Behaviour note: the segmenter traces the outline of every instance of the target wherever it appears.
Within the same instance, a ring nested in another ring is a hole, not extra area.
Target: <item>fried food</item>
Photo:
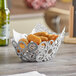
[[[51,44],[54,42],[50,41],[50,45]]]
[[[20,50],[18,48],[17,52],[20,53]]]
[[[43,42],[42,46],[46,46]]]
[[[57,39],[58,35],[53,34],[49,34],[46,32],[39,32],[37,33],[28,35],[27,38],[28,39],[21,38],[23,39],[18,40],[21,41],[23,41],[27,46],[28,44],[28,43],[32,41],[36,43],[38,46],[41,42],[46,41],[54,40],[55,41]],[[25,48],[25,45],[22,43],[21,42],[19,46],[22,48]],[[54,42],[49,42],[52,44]],[[43,44],[43,46],[44,46],[44,45]],[[19,52],[19,51],[18,50],[18,52]]]
[[[55,41],[57,39],[58,35],[52,34],[54,35],[49,34],[48,36],[48,40],[54,40]]]
[[[27,39],[30,43],[32,41],[39,45],[41,42],[41,41],[40,37],[39,37],[35,35],[31,34],[29,35],[28,35]]]
[[[27,46],[28,44],[28,40],[24,38],[23,38],[18,41],[23,41]],[[25,45],[22,43],[21,42],[19,46],[22,48],[25,48]]]
[[[58,35],[53,35],[52,38],[52,40],[56,41],[55,40],[57,39]]]
[[[53,35],[49,34],[48,34],[47,38],[48,36],[48,41],[51,40],[52,40],[52,36]]]
[[[42,42],[44,41],[48,41],[48,38],[43,36],[38,36],[40,37]]]
[[[40,32],[33,34],[37,36],[42,36],[47,37],[48,33],[46,32]]]
[[[56,41],[55,40],[57,39],[58,35],[52,34],[54,35],[49,34],[51,35],[48,35],[48,40],[49,38],[50,44],[54,43],[51,41],[50,40]]]
[[[59,35],[55,35],[56,40],[57,39]]]

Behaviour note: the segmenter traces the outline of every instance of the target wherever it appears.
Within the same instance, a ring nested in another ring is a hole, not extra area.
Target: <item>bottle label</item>
[[[0,29],[0,39],[5,40],[5,39],[9,39],[9,24],[7,24],[3,25]]]

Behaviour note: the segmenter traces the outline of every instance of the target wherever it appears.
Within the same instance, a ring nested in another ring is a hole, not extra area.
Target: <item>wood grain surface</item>
[[[72,44],[76,44],[76,38],[75,37],[65,36],[64,39],[64,43]]]
[[[38,72],[46,74],[48,76],[76,76],[76,44],[62,44],[60,48],[59,49],[59,50],[56,55],[55,58],[54,57],[51,61],[43,62],[38,62],[40,63],[34,62],[29,63],[31,62],[22,62],[18,57],[15,52],[14,48],[13,47],[11,43],[8,47],[0,47],[0,76],[14,74],[23,73],[33,71],[38,71]]]
[[[73,37],[73,30],[74,26],[73,28],[74,22],[74,7],[72,6],[70,10],[70,14],[69,25],[69,36],[72,37]]]

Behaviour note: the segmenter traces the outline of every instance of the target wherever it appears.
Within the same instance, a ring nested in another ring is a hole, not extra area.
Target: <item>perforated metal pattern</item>
[[[30,42],[27,46],[24,42],[20,41],[22,42],[17,43],[13,40],[12,39],[12,43],[15,49],[18,56],[24,61],[37,61],[38,62],[51,60],[54,56],[58,50],[60,45],[61,45],[61,42],[64,37],[65,31],[65,27],[62,32],[59,36],[55,41],[51,40],[46,42],[47,41],[41,42],[38,46],[36,43],[32,42]],[[20,46],[20,43],[24,44],[25,46],[25,48],[20,48],[19,44]],[[52,42],[52,44],[49,43]],[[39,32],[38,30],[37,32]],[[33,29],[33,31],[34,31],[34,30]],[[42,31],[42,30],[41,29],[41,31]],[[42,45],[43,44],[45,45]]]

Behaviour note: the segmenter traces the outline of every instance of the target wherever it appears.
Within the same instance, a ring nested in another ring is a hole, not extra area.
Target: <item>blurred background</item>
[[[70,8],[72,4],[72,0],[51,0],[50,5],[49,2],[45,3],[43,3],[45,1],[43,0],[43,1],[41,5],[40,4],[39,2],[41,1],[38,0],[38,2],[29,2],[32,0],[8,0],[8,6],[10,10],[11,14],[11,23],[10,27],[11,31],[11,38],[12,36],[12,29],[14,29],[19,32],[24,33],[30,33],[36,24],[40,24],[44,25],[48,27],[53,31],[59,33],[61,32],[64,26],[66,26],[66,32],[68,32],[69,22],[69,16]],[[49,0],[44,0],[46,1],[47,1]]]

